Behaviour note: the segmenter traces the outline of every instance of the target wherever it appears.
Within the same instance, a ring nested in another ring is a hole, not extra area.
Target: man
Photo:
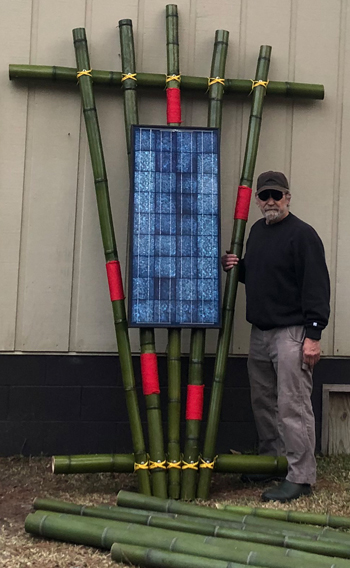
[[[328,323],[330,286],[322,242],[313,228],[289,212],[291,196],[287,179],[282,172],[267,171],[261,174],[257,181],[256,202],[264,217],[253,225],[246,246],[245,258],[240,261],[240,280],[246,285],[246,316],[252,326],[248,364],[252,406],[259,437],[259,452],[266,455],[286,455],[288,462],[288,472],[285,480],[277,486],[266,490],[262,496],[263,500],[288,501],[310,493],[312,484],[316,482],[315,439],[315,426],[311,400],[313,368],[320,358],[320,343],[321,333]],[[238,263],[238,256],[226,253],[222,258],[222,265],[226,272]]]

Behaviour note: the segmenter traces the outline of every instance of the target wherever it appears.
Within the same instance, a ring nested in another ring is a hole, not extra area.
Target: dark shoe
[[[262,501],[279,501],[283,503],[289,501],[296,499],[303,495],[311,495],[311,488],[310,484],[299,484],[284,480],[281,484],[276,487],[268,488],[262,495]]]
[[[265,483],[270,482],[275,480],[277,481],[281,481],[285,478],[283,477],[272,474],[257,474],[251,473],[253,474],[242,474],[240,478],[240,480],[244,483]]]

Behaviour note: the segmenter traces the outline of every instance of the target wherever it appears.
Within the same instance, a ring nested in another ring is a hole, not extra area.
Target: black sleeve
[[[244,258],[240,259],[238,264],[239,268],[239,281],[245,284],[245,267]]]
[[[330,284],[328,270],[326,265],[324,249],[322,242],[315,230],[308,225],[304,230],[300,231],[296,240],[295,255],[297,281],[301,296],[302,309],[306,330],[306,337],[317,340],[321,339],[321,332],[327,326],[330,312]]]

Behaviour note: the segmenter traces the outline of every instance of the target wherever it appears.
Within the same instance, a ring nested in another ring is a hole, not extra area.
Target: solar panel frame
[[[129,211],[130,217],[128,305],[129,327],[182,328],[221,328],[220,196],[220,137],[218,128],[200,127],[174,127],[151,125],[133,125],[131,131],[131,181]],[[178,142],[178,133],[191,135],[191,145],[193,141],[192,133],[211,134],[211,152],[204,152],[204,134],[202,138],[202,151],[197,153],[180,152],[180,160],[176,161],[178,145],[173,153],[171,144]],[[207,219],[203,213],[205,206],[209,207],[210,194],[215,213],[210,213],[211,219]],[[209,247],[212,251],[210,255],[198,256],[198,248]],[[202,192],[198,191],[197,184],[199,176],[196,170],[200,160]],[[135,301],[145,317],[141,320],[135,316]],[[193,215],[197,202],[202,205],[202,215]],[[156,148],[158,141],[156,131],[161,132],[162,150]],[[181,227],[180,235],[172,224],[174,217]],[[155,254],[140,255],[139,251],[144,247]],[[211,193],[205,191],[205,181],[211,181]],[[214,316],[210,322],[203,316],[211,310]],[[155,189],[143,192],[140,188],[144,184]],[[178,181],[181,180],[181,191],[177,193]],[[139,151],[135,149],[136,138],[140,146]],[[165,224],[167,235],[161,232]],[[183,278],[187,270],[191,277]],[[212,278],[203,278],[205,274],[211,274]],[[138,298],[147,295],[147,301]],[[199,315],[194,322],[193,313]],[[141,138],[148,131],[150,136]],[[134,224],[137,216],[137,232]],[[174,254],[180,248],[181,255]],[[212,285],[208,293],[208,285],[209,281]],[[151,260],[154,255],[154,263],[151,267]],[[192,183],[196,172],[196,183]],[[135,267],[135,258],[137,258],[137,271]],[[179,269],[182,278],[177,277]],[[136,248],[139,255],[133,254]],[[165,322],[165,311],[168,318]],[[215,194],[215,208],[213,200]]]

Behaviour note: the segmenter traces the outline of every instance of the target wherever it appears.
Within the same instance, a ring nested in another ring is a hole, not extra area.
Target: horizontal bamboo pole
[[[96,518],[85,518],[48,512],[37,511],[26,517],[25,528],[27,532],[49,538],[54,538],[78,544],[87,544],[107,549],[115,542],[130,544],[137,542],[139,546],[149,546],[150,541],[155,548],[164,549],[191,555],[202,555],[208,558],[238,562],[269,568],[348,568],[348,561],[340,558],[330,558],[321,555],[289,549],[284,549],[268,545],[238,541],[234,540],[230,541],[217,537],[209,537],[138,525]]]
[[[36,499],[33,504],[34,509],[69,514],[134,523],[147,526],[203,535],[220,537],[228,539],[266,544],[298,550],[323,554],[329,556],[336,556],[346,558],[350,558],[350,539],[348,535],[348,543],[335,542],[317,535],[309,536],[306,532],[297,536],[280,533],[262,532],[247,529],[246,525],[237,523],[237,528],[220,526],[220,522],[208,523],[206,519],[196,518],[195,524],[190,516],[185,519],[181,514],[171,518],[159,514],[141,510],[118,507],[91,507],[78,505],[67,502],[49,499]]]
[[[47,80],[54,82],[71,82],[76,84],[76,69],[71,67],[17,64],[9,64],[9,77],[11,80],[16,79],[24,79]],[[320,84],[315,84],[275,81],[270,81],[267,87],[267,95],[272,96],[292,98],[298,98],[324,100],[324,86]],[[96,70],[92,70],[91,76],[95,84],[106,85],[112,87],[120,87],[121,83],[122,73],[117,71]],[[166,74],[137,73],[137,83],[139,87],[146,88],[164,89],[166,85],[165,82]],[[234,79],[225,79],[225,94],[245,95],[249,95],[251,91],[252,83],[250,79],[246,80]],[[204,94],[208,88],[208,78],[182,75],[181,80],[181,90],[188,91],[200,91]]]
[[[111,549],[111,559],[117,562],[122,562],[128,565],[135,565],[143,567],[160,568],[166,567],[171,568],[246,568],[246,564],[236,563],[197,556],[190,555],[134,545],[129,545],[114,543]]]
[[[253,508],[245,506],[235,506],[227,505],[219,508],[236,513],[240,513],[259,516],[260,517],[306,524],[337,528],[350,528],[350,518],[325,514],[319,514],[297,511],[286,511],[263,508]]]
[[[52,459],[52,472],[56,474],[85,473],[115,472],[124,473],[130,473],[134,471],[134,458],[133,454],[99,454],[91,455],[54,456]],[[219,454],[214,467],[214,471],[221,473],[261,473],[281,475],[285,475],[287,471],[287,461],[285,457],[262,456],[231,454]]]

